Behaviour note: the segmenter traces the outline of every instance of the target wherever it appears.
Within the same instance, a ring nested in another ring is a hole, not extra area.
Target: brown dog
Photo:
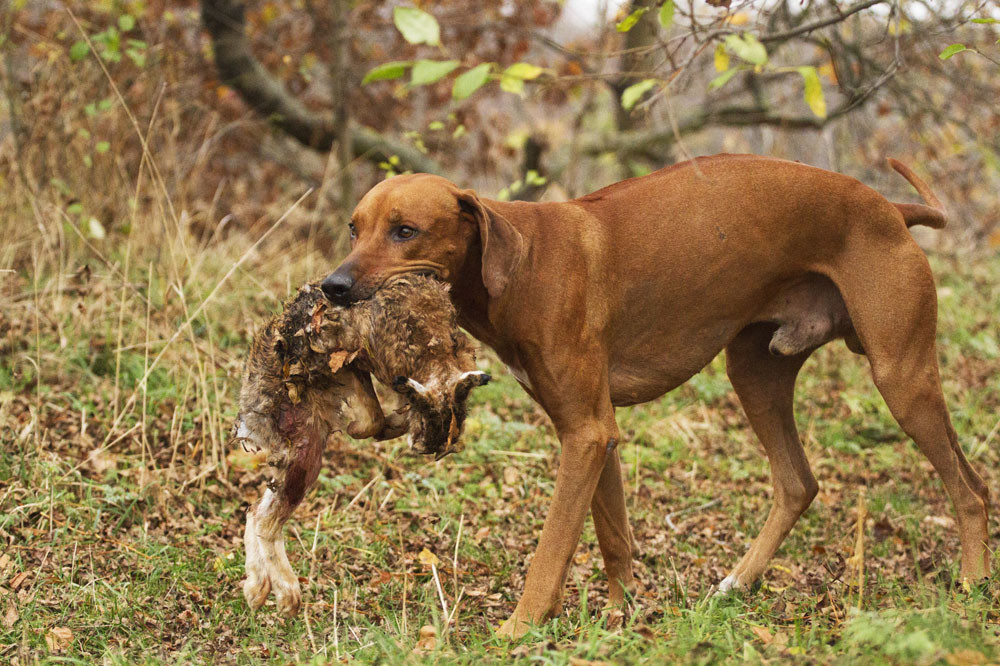
[[[962,549],[961,576],[974,581],[988,575],[987,531],[988,491],[962,453],[942,395],[935,348],[936,289],[926,258],[906,229],[916,223],[940,228],[946,222],[939,202],[912,170],[889,160],[930,205],[894,204],[853,178],[796,163],[754,156],[723,155],[693,160],[559,204],[488,201],[439,177],[422,174],[395,177],[376,186],[361,200],[352,217],[352,252],[322,284],[327,296],[342,301],[368,298],[390,275],[424,271],[450,283],[461,326],[491,347],[550,416],[562,444],[562,456],[554,496],[521,599],[499,632],[512,637],[559,612],[565,577],[590,507],[614,603],[632,586],[632,542],[622,485],[614,407],[653,400],[683,383],[725,349],[729,377],[773,468],[774,502],[763,529],[741,561],[719,587],[723,591],[753,583],[818,490],[792,419],[794,382],[801,365],[816,348],[839,337],[869,360],[875,382],[896,420],[938,471],[956,510]]]

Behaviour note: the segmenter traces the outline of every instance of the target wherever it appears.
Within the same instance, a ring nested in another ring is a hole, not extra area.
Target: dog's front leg
[[[529,625],[547,620],[560,612],[565,580],[572,557],[577,546],[591,501],[608,459],[613,456],[619,435],[610,401],[606,397],[581,408],[568,409],[552,417],[561,441],[562,451],[554,495],[544,525],[541,537],[527,575],[524,592],[513,614],[497,631],[502,636],[516,638],[524,634]],[[574,418],[566,418],[566,412],[580,415]]]
[[[591,509],[596,533],[608,580],[609,606],[621,606],[625,600],[625,592],[634,592],[635,584],[632,568],[632,560],[634,553],[634,540],[628,520],[618,447],[614,447],[607,458],[591,503]]]

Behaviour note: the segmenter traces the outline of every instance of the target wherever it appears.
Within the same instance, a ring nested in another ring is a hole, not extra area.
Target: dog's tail
[[[928,205],[908,203],[893,203],[903,216],[907,227],[919,225],[940,229],[946,225],[947,219],[942,203],[933,193],[928,185],[907,166],[892,158],[888,158],[888,164],[908,181],[917,191]]]

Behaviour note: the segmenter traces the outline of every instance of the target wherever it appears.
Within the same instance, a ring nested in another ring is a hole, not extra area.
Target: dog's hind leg
[[[282,532],[284,524],[301,501],[309,487],[316,481],[321,465],[324,438],[315,426],[306,426],[293,443],[279,469],[278,477],[265,493],[260,502],[248,511],[245,540],[247,552],[247,577],[243,589],[245,597],[252,608],[258,608],[265,600],[269,589],[275,593],[278,610],[289,617],[298,613],[301,601],[301,592],[297,577],[287,558]]]
[[[774,500],[762,530],[735,568],[719,585],[719,593],[738,587],[747,588],[760,577],[769,561],[795,523],[816,495],[818,488],[797,433],[793,412],[794,385],[798,372],[812,350],[789,356],[773,356],[768,348],[774,328],[765,324],[756,324],[744,329],[726,349],[727,373],[753,429],[765,450],[771,466],[774,489]]]
[[[965,457],[950,420],[940,382],[935,340],[937,311],[935,286],[926,257],[914,242],[901,243],[889,251],[872,251],[861,257],[852,257],[852,261],[869,269],[861,272],[854,266],[845,266],[831,276],[840,288],[855,328],[870,362],[875,383],[893,416],[908,436],[912,438],[940,475],[955,508],[962,549],[961,576],[972,583],[988,575],[987,526],[989,495],[986,486]]]

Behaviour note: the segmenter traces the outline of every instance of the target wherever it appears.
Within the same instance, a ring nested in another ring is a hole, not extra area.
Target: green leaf
[[[659,24],[665,29],[669,29],[673,22],[675,11],[675,6],[673,0],[666,0],[661,7],[658,16]]]
[[[393,12],[393,22],[406,41],[412,44],[425,44],[436,46],[440,44],[440,30],[438,22],[432,15],[419,9],[411,7],[396,7]]]
[[[493,63],[483,63],[457,76],[454,83],[452,93],[454,99],[459,100],[465,99],[470,96],[477,90],[488,82],[493,67]]]
[[[133,62],[137,66],[141,68],[145,67],[146,61],[145,53],[141,50],[133,48],[128,48],[125,53]]]
[[[88,55],[89,49],[87,43],[84,41],[77,41],[70,47],[69,52],[70,59],[75,62],[82,60]]]
[[[719,43],[717,46],[714,53],[714,66],[717,72],[723,72],[729,69],[730,65],[730,57],[723,44]]]
[[[658,83],[658,79],[646,79],[631,85],[624,89],[621,95],[621,101],[622,107],[626,110],[631,110],[646,92],[655,87]]]
[[[461,63],[457,60],[442,61],[426,60],[420,60],[413,64],[411,72],[411,85],[415,86],[433,83],[441,79],[449,74],[457,68]]]
[[[544,68],[528,63],[519,62],[512,65],[505,69],[501,76],[500,85],[502,90],[516,94],[522,93],[524,88],[524,82],[527,80],[532,80],[536,78],[544,72]]]
[[[712,80],[709,84],[708,89],[712,90],[723,87],[736,74],[743,70],[740,68],[733,68],[724,72]]]
[[[95,147],[96,152],[100,154],[106,153],[110,148],[110,143],[107,141],[98,141]]]
[[[753,35],[749,33],[741,35],[728,35],[724,41],[728,49],[738,57],[745,61],[758,66],[765,64],[768,58],[765,46]]]
[[[624,33],[632,29],[645,13],[649,11],[650,7],[642,7],[632,12],[621,21],[616,24],[616,31]]]
[[[977,19],[972,19],[972,23],[981,24],[1000,24],[1000,19],[994,18],[975,18]]]
[[[939,59],[945,60],[950,58],[958,53],[968,50],[966,46],[960,43],[956,43],[949,46],[942,51],[939,55]]]
[[[124,14],[118,17],[118,26],[122,32],[127,32],[131,30],[135,27],[135,19],[132,15]]]
[[[392,61],[377,66],[370,70],[364,77],[362,81],[362,86],[374,81],[387,80],[401,78],[405,73],[407,68],[413,65],[412,61]]]
[[[820,118],[827,118],[827,109],[824,95],[820,79],[816,68],[811,66],[805,66],[796,68],[804,80],[804,99],[814,114]]]
[[[532,80],[536,78],[544,72],[544,68],[528,63],[520,62],[509,66],[503,73],[506,76],[510,76],[526,80]]]

